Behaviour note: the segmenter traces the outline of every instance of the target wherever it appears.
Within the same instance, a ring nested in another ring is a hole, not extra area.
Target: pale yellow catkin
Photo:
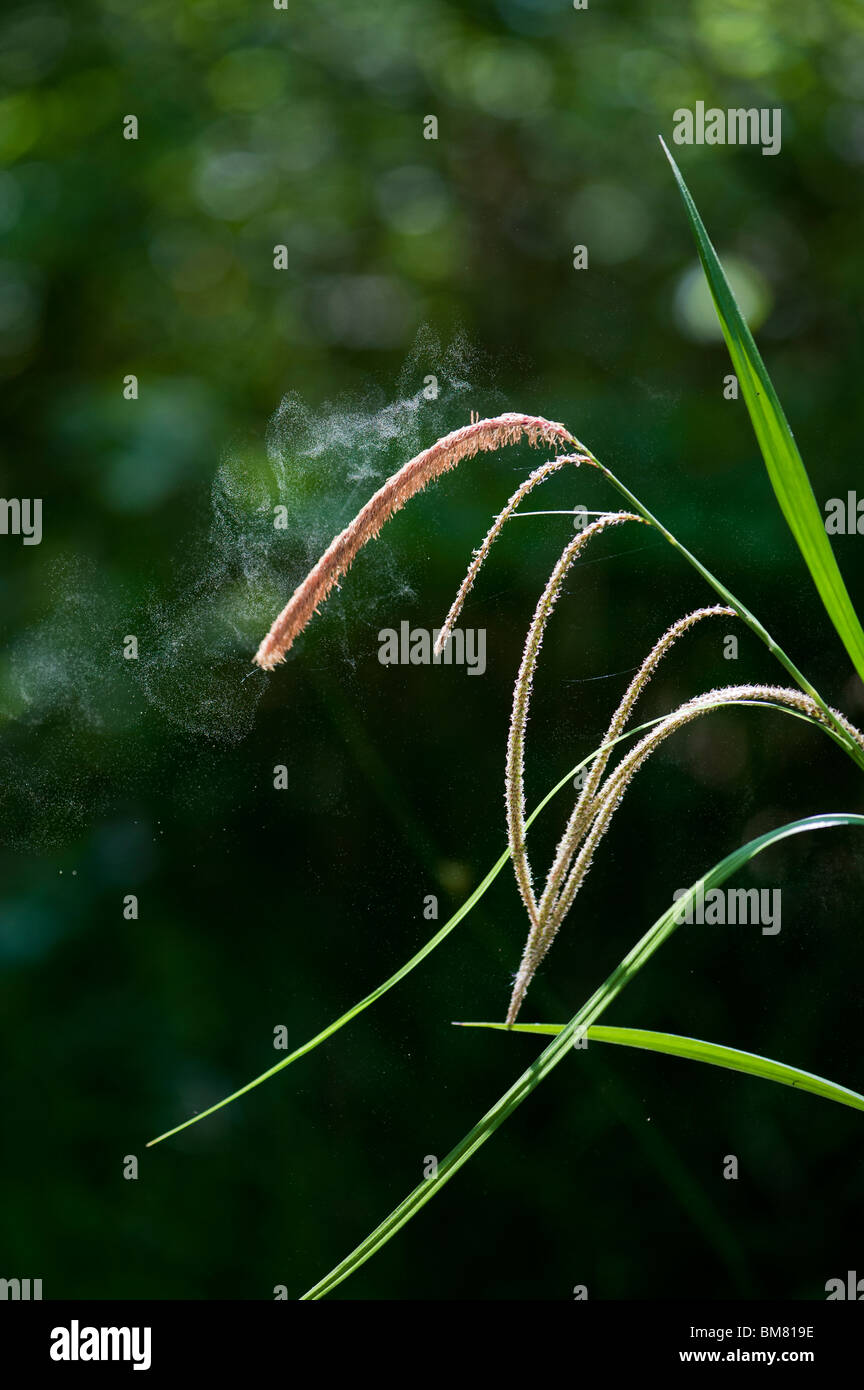
[[[605,514],[587,526],[569,542],[559,558],[539,600],[528,631],[514,691],[508,737],[505,776],[505,795],[509,844],[517,883],[533,929],[539,930],[538,908],[527,856],[524,785],[524,745],[533,678],[546,626],[557,601],[566,575],[581,552],[591,539],[609,527],[632,521],[640,523],[643,519],[631,513],[618,512]]]
[[[585,455],[570,454],[557,457],[539,466],[520,486],[496,518],[481,544],[473,554],[471,563],[462,584],[442,626],[435,644],[435,652],[440,655],[449,639],[469,593],[483,564],[488,556],[506,521],[511,517],[528,494],[552,474],[568,464],[577,466],[588,459]]]
[[[729,703],[747,704],[754,702],[792,708],[811,716],[826,727],[831,728],[831,720],[817,702],[802,692],[783,687],[764,685],[740,685],[712,690],[685,702],[646,734],[610,774],[597,796],[590,828],[558,900],[541,926],[541,932],[531,929],[514,982],[506,1018],[508,1024],[515,1022],[529,985],[539,965],[545,956],[591,865],[594,853],[635,773],[665,738],[696,718]],[[864,735],[841,714],[832,708],[832,713],[864,752]]]
[[[611,720],[598,755],[591,766],[558,847],[555,859],[549,873],[539,909],[540,918],[545,919],[559,891],[591,816],[596,794],[613,749],[614,742],[625,728],[636,702],[650,681],[660,662],[682,635],[704,619],[719,616],[736,617],[735,610],[723,605],[716,605],[695,610],[671,625],[652,648],[628,686]]]

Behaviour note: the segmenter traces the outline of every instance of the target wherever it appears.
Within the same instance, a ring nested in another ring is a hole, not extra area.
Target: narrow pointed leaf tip
[[[859,1111],[864,1111],[864,1095],[807,1071],[752,1053],[681,1035],[632,1028],[591,1026],[586,1035],[589,1042],[603,1042],[682,1058],[749,1075],[808,1092]],[[465,1023],[455,1026],[473,1027],[534,1035],[555,1036],[562,1032],[566,1024],[543,1024]]]
[[[661,135],[660,140],[675,177],[694,234],[699,258],[709,287],[722,330],[775,495],[828,614],[859,676],[864,681],[864,633],[834,556],[808,474],[775,389],[688,188],[672,155]]]

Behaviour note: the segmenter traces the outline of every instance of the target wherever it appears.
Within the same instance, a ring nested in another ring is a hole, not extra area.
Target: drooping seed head
[[[349,524],[332,542],[324,554],[298,587],[259,646],[254,661],[262,669],[271,670],[284,659],[291,646],[366,543],[377,535],[387,520],[428,483],[467,458],[527,439],[532,446],[544,444],[557,447],[573,444],[573,438],[563,425],[541,417],[514,413],[506,414],[474,422],[447,435],[409,461],[386,481]]]

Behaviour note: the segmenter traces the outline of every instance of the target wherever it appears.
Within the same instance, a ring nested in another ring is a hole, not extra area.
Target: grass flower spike
[[[254,658],[256,664],[264,670],[271,670],[284,659],[299,634],[304,630],[321,604],[367,542],[377,536],[385,522],[429,483],[467,458],[527,439],[533,447],[545,444],[556,447],[576,443],[563,425],[535,416],[507,413],[500,416],[473,422],[444,437],[409,461],[385,482],[353,520],[332,542],[324,554],[299,586],[262,641]]]

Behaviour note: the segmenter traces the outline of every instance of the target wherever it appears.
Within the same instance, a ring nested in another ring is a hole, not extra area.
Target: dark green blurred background
[[[708,147],[675,150],[714,240],[731,267],[823,504],[862,483],[864,10],[852,0],[700,0],[694,4],[509,0],[460,6],[435,0],[322,0],[276,12],[268,0],[37,0],[6,8],[0,32],[2,495],[45,499],[42,545],[0,537],[2,619],[2,1213],[0,1277],[42,1277],[45,1297],[266,1298],[282,1283],[294,1298],[346,1253],[470,1127],[540,1049],[536,1040],[452,1030],[450,1020],[502,1017],[526,927],[509,870],[432,960],[346,1031],[243,1101],[151,1152],[145,1141],[272,1065],[275,1026],[298,1045],[394,969],[431,934],[422,900],[436,893],[444,920],[504,847],[502,772],[510,695],[528,618],[571,524],[559,516],[512,522],[474,593],[464,623],[487,629],[488,672],[380,666],[378,628],[439,624],[488,521],[538,457],[527,448],[475,459],[411,504],[356,567],[276,675],[249,674],[251,652],[307,567],[386,475],[472,411],[526,410],[565,420],[764,621],[831,701],[862,722],[864,700],[779,515],[741,402],[723,400],[726,351],[707,325],[682,206],[657,140],[683,105],[782,107],[783,152]],[[426,1211],[339,1293],[349,1299],[568,1299],[578,1283],[594,1298],[824,1298],[825,1281],[862,1266],[861,1116],[803,1094],[687,1063],[595,1046],[561,1067]],[[565,1021],[682,887],[759,830],[814,811],[862,810],[861,777],[836,748],[805,725],[766,711],[729,711],[670,741],[635,784],[522,1016]],[[684,927],[603,1020],[679,1031],[768,1054],[861,1089],[862,852],[851,831],[799,838],[762,857],[740,886],[783,887],[783,929]],[[545,642],[527,750],[530,805],[599,740],[630,672],[670,621],[712,597],[689,567],[645,532],[604,537],[572,579]],[[645,719],[710,686],[781,674],[743,629],[737,663],[722,659],[723,624],[704,624],[677,647],[641,708]],[[595,475],[551,482],[536,507],[602,506],[615,500]],[[854,601],[862,600],[864,539],[834,542]],[[536,827],[534,861],[551,856],[567,807],[560,798]],[[589,246],[589,270],[572,269],[573,245]],[[124,1155],[139,1156],[139,1181],[123,1180]],[[123,920],[125,895],[138,895],[139,920]],[[122,139],[125,115],[138,116],[139,140]],[[727,1154],[741,1164],[737,1183],[721,1177]],[[139,661],[122,659],[127,635],[139,637]],[[289,507],[289,529],[274,530],[274,505]],[[122,398],[126,374],[138,375],[139,399]],[[273,269],[273,246],[288,247],[288,270]],[[438,141],[423,140],[426,115],[438,116]]]

